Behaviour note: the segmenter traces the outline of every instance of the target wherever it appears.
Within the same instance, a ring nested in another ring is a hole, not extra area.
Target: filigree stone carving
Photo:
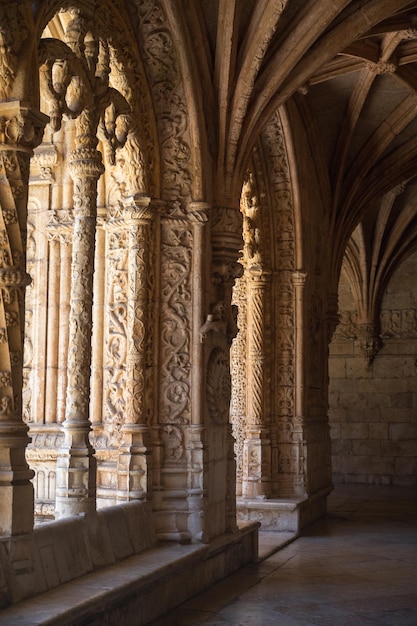
[[[170,424],[163,427],[162,430],[162,439],[164,454],[164,461],[169,463],[171,462],[176,463],[184,458],[184,436],[180,427],[175,425]]]
[[[162,143],[161,147],[163,156],[162,170],[164,195],[170,201],[179,201],[181,209],[185,214],[185,205],[190,195],[191,181],[190,166],[191,144],[188,127],[188,116],[183,86],[173,39],[170,32],[169,24],[162,5],[159,1],[145,0],[135,4],[137,8],[138,28],[142,32],[143,42],[143,52],[145,68],[148,74],[157,115],[157,122]]]
[[[0,145],[5,149],[17,148],[20,150],[31,150],[40,144],[47,119],[45,115],[19,102],[0,102]],[[25,171],[22,180],[27,183],[29,168],[29,163],[26,157],[24,167]]]
[[[359,341],[359,347],[368,367],[370,367],[382,346],[382,342],[374,323],[357,323],[357,337]]]
[[[210,355],[207,366],[207,403],[209,414],[213,422],[217,424],[227,424],[229,417],[229,410],[231,394],[231,382],[229,364],[229,356],[225,351],[219,348],[215,348]]]
[[[150,220],[153,214],[149,206],[150,198],[137,198],[134,202],[130,203],[125,207],[126,213],[125,217],[129,233],[129,270],[128,301],[128,320],[130,341],[127,357],[127,394],[128,402],[126,419],[127,423],[144,423],[146,419],[145,396],[145,376],[147,361],[148,307],[148,289],[147,278],[151,231]]]
[[[68,245],[72,243],[72,239],[74,226],[74,218],[72,209],[64,209],[60,210],[54,209],[50,209],[48,212],[46,227],[46,231],[50,240],[53,241],[59,241],[61,244]]]
[[[29,34],[27,26],[28,21],[27,6],[25,3],[17,2],[7,2],[7,5],[0,6],[0,99],[5,100],[9,97],[13,83],[15,79],[19,55]]]
[[[239,332],[233,342],[231,348],[231,376],[232,384],[230,410],[230,417],[235,445],[237,489],[237,494],[241,496],[241,487],[243,471],[243,444],[245,435],[247,408],[246,396],[247,378],[247,359],[246,355],[247,337],[247,281],[244,274],[242,277],[237,279],[233,292],[233,304],[237,306],[238,314],[237,323],[239,328]]]
[[[417,337],[417,314],[415,309],[396,309],[388,310],[386,309],[381,312],[381,338],[404,337]]]
[[[49,181],[53,181],[53,170],[56,165],[58,161],[58,153],[56,148],[54,144],[43,144],[35,149],[33,160],[39,168],[40,172],[40,179]]]
[[[161,244],[162,260],[162,278],[161,325],[161,350],[162,392],[160,398],[161,420],[166,423],[188,423],[190,416],[190,367],[191,299],[191,276],[193,235],[187,224],[176,220],[165,220],[162,226],[162,240]]]
[[[244,241],[243,258],[246,265],[256,265],[261,266],[262,262],[261,221],[258,196],[253,174],[250,170],[247,174],[242,190],[241,201],[241,210],[243,214],[243,237]]]
[[[120,430],[124,421],[126,402],[126,361],[127,351],[128,283],[128,259],[127,234],[117,227],[108,233],[107,276],[107,301],[106,305],[107,313],[107,332],[105,348],[105,360],[104,389],[105,403],[107,410],[104,417],[105,422],[109,424],[109,430],[110,444],[116,446],[120,443],[122,436]]]
[[[294,445],[292,420],[295,412],[294,386],[296,381],[294,356],[295,346],[295,289],[293,279],[293,273],[295,266],[295,252],[294,247],[295,235],[292,194],[285,143],[279,112],[277,111],[272,117],[261,136],[262,152],[267,163],[272,184],[273,196],[275,241],[273,243],[277,264],[274,274],[274,299],[279,303],[278,316],[274,324],[274,369],[276,373],[276,390],[271,411],[276,415],[275,422],[271,424],[270,435],[271,439],[272,487],[274,495],[294,493],[296,477],[292,472],[279,475],[278,460],[288,444]],[[280,477],[274,481],[274,476]]]
[[[335,330],[334,337],[337,339],[357,339],[357,315],[356,311],[349,311],[345,310],[340,312],[339,322]]]

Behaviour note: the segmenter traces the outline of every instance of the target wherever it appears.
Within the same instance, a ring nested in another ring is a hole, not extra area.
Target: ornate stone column
[[[245,273],[241,278],[236,280],[236,284],[233,293],[234,303],[238,308],[238,317],[237,321],[239,332],[232,344],[231,351],[231,365],[232,387],[231,397],[230,416],[235,444],[236,470],[236,493],[237,497],[242,497],[243,469],[243,453],[247,415],[247,341],[248,325],[247,278]]]
[[[96,235],[95,266],[93,290],[94,294],[93,321],[93,335],[92,339],[94,348],[92,356],[91,404],[91,419],[95,437],[100,437],[103,426],[103,389],[104,329],[105,325],[104,318],[104,311],[106,287],[105,277],[106,263],[106,236],[105,225],[107,210],[102,208],[98,212]]]
[[[190,515],[188,503],[187,430],[191,423],[191,373],[192,303],[193,230],[186,212],[177,203],[159,203],[160,227],[155,239],[160,261],[160,272],[156,277],[155,291],[159,299],[158,318],[155,322],[155,339],[158,343],[159,388],[155,389],[159,429],[154,438],[155,457],[160,459],[160,472],[155,471],[154,506],[158,536],[163,539],[186,541],[191,540]]]
[[[74,224],[72,258],[69,331],[68,378],[66,409],[66,418],[63,424],[64,441],[59,451],[57,463],[57,484],[56,513],[58,517],[95,511],[96,464],[93,449],[89,441],[90,424],[89,416],[92,319],[93,272],[94,268],[95,234],[97,207],[97,182],[104,169],[101,159],[101,154],[95,149],[96,139],[86,133],[91,139],[91,146],[83,145],[80,140],[76,150],[72,153],[69,165],[74,184]]]
[[[305,339],[304,335],[306,330],[304,306],[304,290],[307,273],[301,270],[293,271],[294,296],[295,302],[294,310],[295,324],[295,352],[294,356],[295,364],[295,376],[294,407],[295,413],[294,417],[293,440],[294,450],[292,455],[293,459],[293,493],[299,496],[307,492],[308,486],[306,483],[307,478],[305,469],[306,457],[305,408],[306,396],[305,369],[306,352],[305,349]]]
[[[236,527],[236,466],[234,452],[234,440],[229,416],[231,393],[230,360],[230,345],[237,332],[237,310],[232,304],[232,291],[236,279],[243,275],[243,267],[238,261],[242,244],[242,215],[239,209],[218,207],[213,210],[212,225],[212,278],[214,289],[214,301],[201,333],[207,344],[206,389],[206,398],[210,428],[207,433],[209,481],[208,486],[209,491],[208,504],[215,514],[209,520],[210,531],[215,535],[225,531],[233,531]],[[218,442],[223,442],[221,448]]]
[[[202,512],[205,508],[205,478],[207,467],[207,452],[205,444],[204,403],[204,351],[200,336],[201,322],[204,316],[205,298],[205,287],[208,276],[206,261],[207,247],[207,229],[209,217],[209,205],[202,201],[189,203],[188,213],[193,229],[192,295],[193,301],[192,309],[191,372],[191,422],[186,428],[185,435],[188,472],[188,505],[190,513],[189,526],[192,536],[205,542],[206,537]]]
[[[150,433],[146,402],[146,376],[148,352],[149,286],[149,260],[151,240],[151,221],[153,216],[149,197],[139,195],[128,198],[125,203],[125,219],[129,234],[128,281],[128,302],[127,325],[128,343],[126,369],[126,420],[121,429],[123,439],[119,451],[117,475],[118,484],[117,501],[127,501],[135,499],[146,499],[150,493],[151,474]]]
[[[266,380],[265,363],[265,302],[267,286],[271,275],[256,264],[248,268],[248,307],[247,352],[248,356],[247,369],[247,422],[243,452],[243,467],[242,496],[248,498],[266,498],[270,496],[271,488],[271,448],[269,436],[269,421],[265,413]]]
[[[9,558],[20,569],[23,562],[29,563],[24,539],[33,529],[33,487],[30,481],[34,473],[28,468],[25,456],[25,449],[29,439],[27,435],[28,429],[22,420],[23,344],[25,321],[24,307],[25,288],[31,280],[26,271],[26,235],[29,162],[33,147],[39,144],[47,117],[17,101],[0,103],[0,293],[0,507],[0,535],[19,536],[10,548]]]

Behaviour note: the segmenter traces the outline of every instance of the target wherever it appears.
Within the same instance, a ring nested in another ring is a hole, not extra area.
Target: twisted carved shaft
[[[267,275],[260,273],[258,274],[252,274],[249,284],[248,341],[248,378],[250,382],[250,392],[248,395],[248,421],[249,425],[263,425],[264,418],[263,401],[264,394],[265,364],[265,293],[267,281]]]

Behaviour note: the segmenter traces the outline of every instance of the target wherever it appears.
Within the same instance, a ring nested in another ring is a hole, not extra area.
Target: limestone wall
[[[417,484],[417,322],[417,254],[413,254],[393,276],[384,295],[381,314],[381,337],[384,344],[369,369],[360,350],[359,341],[355,332],[356,310],[349,287],[342,273],[339,291],[339,310],[341,321],[330,346],[329,379],[329,417],[331,426],[333,482],[406,485]]]

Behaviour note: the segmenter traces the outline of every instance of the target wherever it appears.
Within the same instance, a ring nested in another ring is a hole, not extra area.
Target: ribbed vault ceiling
[[[321,144],[313,146],[318,158],[322,155],[327,180],[321,182],[329,190],[331,223],[330,231],[334,244],[335,266],[338,270],[350,235],[359,223],[361,235],[350,250],[357,250],[356,264],[362,268],[362,274],[364,317],[373,315],[369,311],[379,299],[394,268],[417,247],[416,201],[417,143],[417,3],[406,0],[242,0],[203,0],[187,12],[190,28],[195,36],[197,20],[193,22],[193,13],[200,14],[198,20],[202,38],[207,41],[207,58],[199,61],[208,65],[213,78],[212,97],[216,104],[218,140],[218,187],[227,195],[237,171],[241,175],[255,140],[274,110],[292,98],[304,98],[303,106],[316,130],[314,137]]]
[[[264,127],[275,111],[291,99],[300,102],[314,131],[313,153],[321,160],[322,186],[328,196],[329,234],[334,244],[334,261],[337,274],[350,235],[360,223],[361,233],[352,249],[360,249],[365,284],[378,278],[378,285],[365,285],[367,294],[383,289],[394,266],[417,247],[415,176],[417,168],[417,0],[234,0],[161,0],[169,18],[185,76],[193,77],[191,89],[205,123],[197,123],[208,132],[205,145],[215,166],[215,199],[219,204],[233,202],[238,198],[251,151]],[[142,0],[125,0],[133,17]],[[382,259],[386,272],[371,270],[377,258]],[[364,302],[370,296],[362,294]]]

